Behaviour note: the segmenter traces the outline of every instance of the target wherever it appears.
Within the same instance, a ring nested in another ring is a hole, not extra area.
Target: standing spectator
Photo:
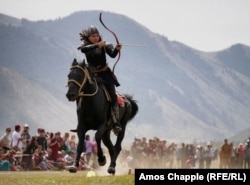
[[[176,155],[176,147],[175,143],[172,142],[168,148],[167,149],[167,157],[169,164],[169,168],[173,168],[175,153]]]
[[[23,145],[22,147],[24,152],[25,151],[27,150],[27,147],[30,141],[31,137],[30,133],[29,132],[29,125],[28,124],[24,124],[24,126],[23,131],[21,135],[23,139],[23,143],[22,141]]]
[[[231,155],[230,164],[230,168],[236,168],[237,161],[236,160],[236,149],[233,144],[233,142],[230,143],[231,147]]]
[[[21,164],[24,170],[31,170],[32,168],[32,157],[36,150],[38,149],[37,136],[32,136],[31,140],[30,141],[27,146],[26,150],[23,153],[22,161]]]
[[[47,151],[47,140],[45,136],[45,134],[46,134],[44,129],[40,129],[39,136],[38,135],[37,140],[39,152],[42,151]]]
[[[164,167],[166,166],[167,158],[169,159],[168,156],[168,152],[167,141],[165,140],[163,140],[159,143],[161,143],[161,152],[160,156],[161,154],[161,158],[160,162],[163,168]]]
[[[77,135],[72,134],[70,137],[69,144],[70,150],[74,152],[78,151],[77,150],[76,136]]]
[[[10,136],[11,132],[11,128],[6,128],[6,129],[5,133],[1,136],[0,141],[0,147],[4,148],[3,149],[3,153],[6,153],[11,147],[11,134]]]
[[[176,150],[176,154],[175,152],[176,158],[176,168],[181,168],[181,158],[182,154],[181,156],[182,148],[180,147],[179,146]]]
[[[243,144],[244,143],[240,143],[238,148],[237,149],[237,168],[243,168],[244,156],[245,148]]]
[[[149,144],[149,157],[150,163],[148,164],[152,167],[157,167],[156,163],[158,159],[157,152],[157,139],[154,137]],[[141,138],[138,143],[138,148],[136,148],[140,150],[141,148]]]
[[[58,151],[60,150],[62,139],[60,137],[60,132],[55,133],[55,136],[51,139],[50,146],[50,147],[52,151],[51,157],[54,162],[56,162],[59,156]]]
[[[147,141],[147,138],[146,137],[142,137],[142,141],[137,143],[139,144],[136,147],[138,154],[139,154],[136,159],[130,160],[131,158],[129,157],[128,159],[129,163],[134,163],[135,166],[135,163],[139,163],[138,161],[140,161],[140,168],[141,167],[148,167],[149,162],[148,159],[149,151],[149,147],[148,147],[149,145]]]
[[[92,159],[93,163],[92,166],[95,170],[98,166],[97,155],[98,147],[97,149],[97,144],[95,139],[95,135],[92,140]]]
[[[91,136],[87,135],[85,137],[85,144],[86,152],[85,150],[86,157],[86,161],[88,165],[89,165],[89,164],[93,150],[93,144],[91,140],[90,141],[90,137]]]
[[[20,133],[21,129],[20,125],[15,125],[15,130],[12,135],[12,145],[11,145],[15,150],[22,151],[22,144],[23,146],[22,141],[23,139]]]
[[[246,169],[250,169],[250,139],[247,143],[244,154],[245,154],[244,164],[244,168]]]
[[[210,142],[209,143],[208,141],[207,146],[205,149],[205,168],[210,169],[212,161],[214,157],[214,151],[212,146]]]
[[[196,155],[196,167],[200,169],[203,169],[204,168],[205,156],[205,152],[203,147],[201,146],[197,146],[196,153],[195,157]]]
[[[138,161],[138,165],[139,167],[143,166],[140,164],[139,163],[143,163],[143,165],[147,165],[143,162],[146,162],[143,160],[141,161],[140,159],[141,155],[140,146],[141,148],[141,143],[142,143],[140,139],[136,137],[134,138],[134,142],[132,143],[130,151],[132,152],[130,153],[131,157],[135,160],[133,161]],[[151,142],[151,141],[152,140],[148,141]],[[149,162],[148,160],[147,162]]]
[[[40,132],[42,128],[37,128],[37,131],[36,136],[39,136]]]
[[[195,160],[196,146],[195,148],[194,144],[190,144],[188,148],[188,156],[191,156],[192,158],[192,162],[191,160],[192,164],[191,164],[193,168],[195,165]]]
[[[187,145],[184,143],[181,144],[180,154],[180,158],[181,166],[179,167],[184,168],[186,168],[186,160],[188,159],[188,155],[187,148],[188,145]]]
[[[63,136],[60,150],[65,150],[63,151],[68,152],[70,148],[69,142],[69,138],[70,136],[69,132],[65,132],[64,137]]]
[[[229,168],[231,157],[231,145],[229,144],[227,139],[224,139],[224,143],[221,147],[220,156],[220,168]]]
[[[52,132],[47,132],[46,136],[47,135],[46,139],[47,141],[47,146],[50,146],[50,143],[54,136],[54,133]]]

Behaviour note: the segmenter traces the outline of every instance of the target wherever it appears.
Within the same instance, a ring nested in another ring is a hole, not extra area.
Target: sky
[[[199,50],[204,51],[218,51],[229,47],[234,44],[239,43],[250,46],[250,0],[0,0],[0,13],[19,18],[25,18],[32,21],[43,20],[51,20],[67,16],[77,11],[92,10],[108,11],[114,13],[125,15],[143,25],[153,32],[166,36],[171,41],[177,41]],[[93,21],[93,25],[98,19]],[[119,33],[115,33],[117,34],[119,38]]]

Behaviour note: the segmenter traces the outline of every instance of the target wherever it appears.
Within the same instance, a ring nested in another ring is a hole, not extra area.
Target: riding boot
[[[119,120],[119,106],[117,102],[114,102],[112,108],[113,111],[115,116],[116,120]]]
[[[122,128],[119,121],[119,106],[117,102],[115,102],[112,107],[112,112],[113,110],[114,117],[113,122],[114,120],[113,128],[113,130],[116,136],[117,135],[122,131]]]

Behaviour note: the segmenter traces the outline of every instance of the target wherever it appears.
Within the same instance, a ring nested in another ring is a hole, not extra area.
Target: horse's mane
[[[94,74],[96,73],[93,73],[88,65],[85,61],[86,60],[82,59],[84,60],[79,62],[76,64],[82,67],[87,69],[91,79],[94,79],[97,83],[98,84],[100,85],[103,84],[103,80],[99,77],[97,77],[99,76]]]

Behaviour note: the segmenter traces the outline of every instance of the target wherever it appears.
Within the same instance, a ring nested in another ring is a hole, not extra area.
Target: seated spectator
[[[53,159],[52,153],[52,149],[50,148],[49,148],[46,153],[45,156],[46,159],[52,162],[54,161],[55,162]]]
[[[32,163],[34,171],[35,170],[41,170],[46,171],[51,169],[53,167],[49,165],[51,164],[47,162],[45,157],[45,153],[41,151],[39,152],[38,153],[38,149],[34,154],[32,158]]]
[[[56,160],[56,166],[60,169],[64,169],[64,168],[66,164],[64,157],[65,156],[64,151],[63,149],[62,151],[58,151],[58,158]]]
[[[10,171],[11,169],[11,163],[8,161],[3,159],[4,152],[3,148],[0,147],[0,171]]]
[[[86,161],[86,154],[83,152],[80,157],[78,170],[84,170],[89,169],[88,166],[87,162]]]
[[[52,149],[49,148],[45,154],[45,158],[48,164],[49,163],[51,167],[52,168],[54,169],[56,165],[56,163],[53,159],[52,154]]]
[[[64,157],[64,162],[65,160],[66,165],[73,165],[75,158],[75,153],[73,151],[69,151]]]
[[[16,152],[14,150],[10,150],[5,154],[3,154],[2,159],[8,161],[10,164],[10,170],[13,171],[19,171],[21,168],[18,163],[18,161],[15,156]]]

